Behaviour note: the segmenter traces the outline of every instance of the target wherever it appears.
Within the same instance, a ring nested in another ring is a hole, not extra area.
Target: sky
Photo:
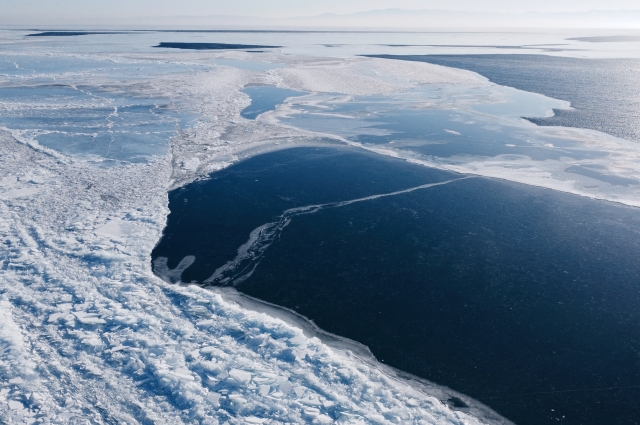
[[[177,26],[194,21],[171,19],[167,17],[200,17],[199,25],[205,23],[202,17],[219,16],[247,16],[259,18],[263,21],[234,20],[236,21],[210,20],[205,24],[219,26],[229,21],[232,25],[243,25],[250,22],[254,25],[270,25],[274,23],[263,19],[311,16],[326,14],[348,15],[357,12],[389,9],[420,10],[436,10],[521,13],[526,12],[577,12],[595,10],[622,10],[627,9],[640,10],[640,0],[446,0],[317,0],[0,0],[0,26],[79,25],[132,25],[145,23],[163,25],[173,21]],[[343,25],[366,24],[364,17],[354,21],[341,20]],[[636,13],[632,18],[622,15],[632,27],[636,27]],[[379,16],[377,21],[371,21],[371,25],[379,25],[383,20]],[[396,18],[398,23],[402,23],[401,18]],[[305,25],[313,25],[308,21]]]
[[[158,16],[187,15],[237,15],[244,16],[277,17],[307,16],[328,13],[345,14],[368,10],[392,8],[413,9],[437,9],[470,11],[511,12],[537,11],[542,12],[634,9],[640,9],[640,2],[636,0],[538,0],[456,0],[439,1],[427,0],[235,0],[50,0],[0,0],[0,15],[17,19],[40,16],[76,18]]]

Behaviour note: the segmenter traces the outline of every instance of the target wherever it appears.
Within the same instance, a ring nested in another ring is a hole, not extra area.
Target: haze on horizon
[[[635,18],[624,18],[624,9],[640,13],[640,6],[637,0],[540,0],[533,2],[522,0],[450,0],[446,2],[431,0],[325,0],[321,2],[309,0],[237,0],[231,1],[197,0],[184,0],[180,2],[169,0],[3,0],[0,4],[0,26],[108,24],[165,24],[172,18],[193,18],[174,21],[177,25],[193,23],[197,25],[209,24],[220,25],[216,17],[234,17],[228,25],[291,25],[299,22],[299,26],[318,25],[379,25],[386,13],[401,25],[404,19],[398,14],[407,13],[407,24],[411,21],[410,11],[438,11],[450,15],[478,14],[502,16],[506,14],[532,14],[538,16],[542,14],[578,14],[593,11],[606,11],[623,16],[622,20],[627,22],[626,27],[640,27],[640,21],[634,26]],[[328,19],[336,14],[338,19],[333,24]],[[372,13],[377,19],[370,20]]]

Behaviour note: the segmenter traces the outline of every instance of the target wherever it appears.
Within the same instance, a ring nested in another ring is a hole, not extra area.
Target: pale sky
[[[325,13],[345,14],[360,11],[391,8],[414,9],[429,9],[504,12],[521,12],[532,11],[547,12],[601,10],[640,9],[640,0],[454,0],[441,1],[429,0],[189,0],[0,0],[0,15],[5,23],[15,18],[15,24],[22,24],[24,19],[45,17],[70,19],[127,17],[190,15],[232,15],[266,17],[286,17],[315,15]]]
[[[123,27],[147,23],[164,25],[187,26],[199,18],[170,19],[173,17],[251,16],[262,20],[234,19],[230,20],[210,18],[205,22],[200,18],[200,26],[218,26],[269,25],[263,18],[287,18],[309,16],[331,13],[343,15],[357,12],[386,9],[398,9],[413,10],[417,9],[484,12],[581,12],[593,10],[640,10],[640,0],[212,0],[0,0],[0,26],[42,27],[52,25],[123,25]],[[366,19],[354,18],[350,21],[341,23],[348,26],[363,24],[374,26],[387,26],[388,20],[367,23]],[[620,16],[627,20],[626,27],[638,27],[638,13]],[[545,26],[550,20],[539,16],[535,26]],[[582,20],[572,25],[591,25],[600,26],[598,18],[594,17],[594,23],[588,24]],[[494,26],[491,22],[484,20],[480,24]],[[478,22],[468,22],[463,25],[474,26]],[[432,26],[441,22],[437,21],[425,25]],[[405,25],[398,21],[394,25]],[[503,24],[513,22],[508,19]]]

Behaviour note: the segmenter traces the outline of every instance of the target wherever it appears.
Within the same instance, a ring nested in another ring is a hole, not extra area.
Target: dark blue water
[[[122,32],[97,32],[75,31],[47,31],[43,32],[40,32],[26,35],[29,37],[43,37],[66,36],[72,36],[93,35],[103,35],[118,34],[122,34]]]
[[[213,43],[191,42],[161,42],[155,47],[162,48],[173,48],[191,50],[227,50],[250,49],[278,48],[282,46],[257,45],[231,44],[227,43]]]
[[[248,119],[254,119],[259,115],[268,111],[275,110],[276,106],[283,103],[289,97],[301,96],[307,93],[286,89],[280,88],[273,86],[251,86],[243,89],[242,92],[243,92],[251,97],[251,104],[242,111],[241,112],[241,116]]]
[[[543,125],[574,127],[598,130],[631,141],[640,141],[640,59],[583,59],[534,55],[378,55],[384,58],[426,62],[474,71],[488,78],[495,83],[531,92],[540,93],[553,98],[570,101],[575,110],[555,110],[555,117],[530,119],[536,124]]]
[[[640,408],[640,210],[534,187],[484,178],[459,179],[459,175],[349,149],[301,148],[260,155],[169,193],[171,211],[162,239],[152,253],[156,270],[166,278],[162,257],[168,258],[168,268],[175,269],[185,256],[195,255],[195,262],[182,273],[182,282],[209,282],[213,273],[234,258],[253,230],[268,223],[291,222],[278,228],[254,255],[213,282],[234,285],[247,294],[293,309],[314,320],[321,328],[366,344],[381,361],[465,393],[481,401],[518,424],[638,424]],[[361,198],[439,182],[445,184],[373,199]],[[324,205],[313,210],[290,210],[314,204]]]

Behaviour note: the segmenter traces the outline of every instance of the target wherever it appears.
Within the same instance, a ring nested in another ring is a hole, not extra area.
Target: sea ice
[[[146,51],[141,53],[86,52],[66,57],[72,62],[97,61],[107,67],[115,64],[125,69],[157,63],[181,64],[170,72],[155,74],[147,80],[127,83],[127,89],[141,96],[171,99],[173,105],[199,117],[190,127],[177,129],[169,144],[169,152],[148,157],[144,163],[121,163],[104,167],[96,157],[64,154],[39,144],[31,133],[8,128],[0,129],[0,305],[0,417],[9,423],[90,421],[96,423],[350,423],[409,423],[454,424],[509,423],[492,411],[453,391],[414,379],[410,385],[392,369],[377,363],[361,346],[321,332],[303,319],[227,292],[167,283],[152,273],[149,254],[161,236],[168,212],[168,191],[255,154],[294,146],[344,143],[349,141],[338,135],[319,134],[270,119],[246,120],[239,113],[250,101],[240,89],[252,83],[320,93],[344,101],[360,95],[393,95],[428,83],[437,86],[491,86],[484,78],[472,73],[426,64],[363,58],[334,59],[265,55],[263,60],[284,65],[244,70],[214,63],[220,59],[248,59],[249,53],[171,52]],[[107,72],[97,75],[81,69],[65,74],[65,78],[115,91],[124,89],[112,84]],[[480,158],[458,166],[462,172],[491,175],[491,163]],[[473,407],[457,410],[445,403],[452,394]],[[180,270],[165,276],[169,282],[180,282]],[[446,104],[452,99],[435,99],[430,107]],[[194,259],[186,257],[178,268],[184,270]],[[255,235],[241,251],[248,251],[258,239]],[[49,70],[38,75],[52,77],[57,71]],[[596,136],[584,142],[600,146]],[[620,159],[619,167],[634,168]]]

